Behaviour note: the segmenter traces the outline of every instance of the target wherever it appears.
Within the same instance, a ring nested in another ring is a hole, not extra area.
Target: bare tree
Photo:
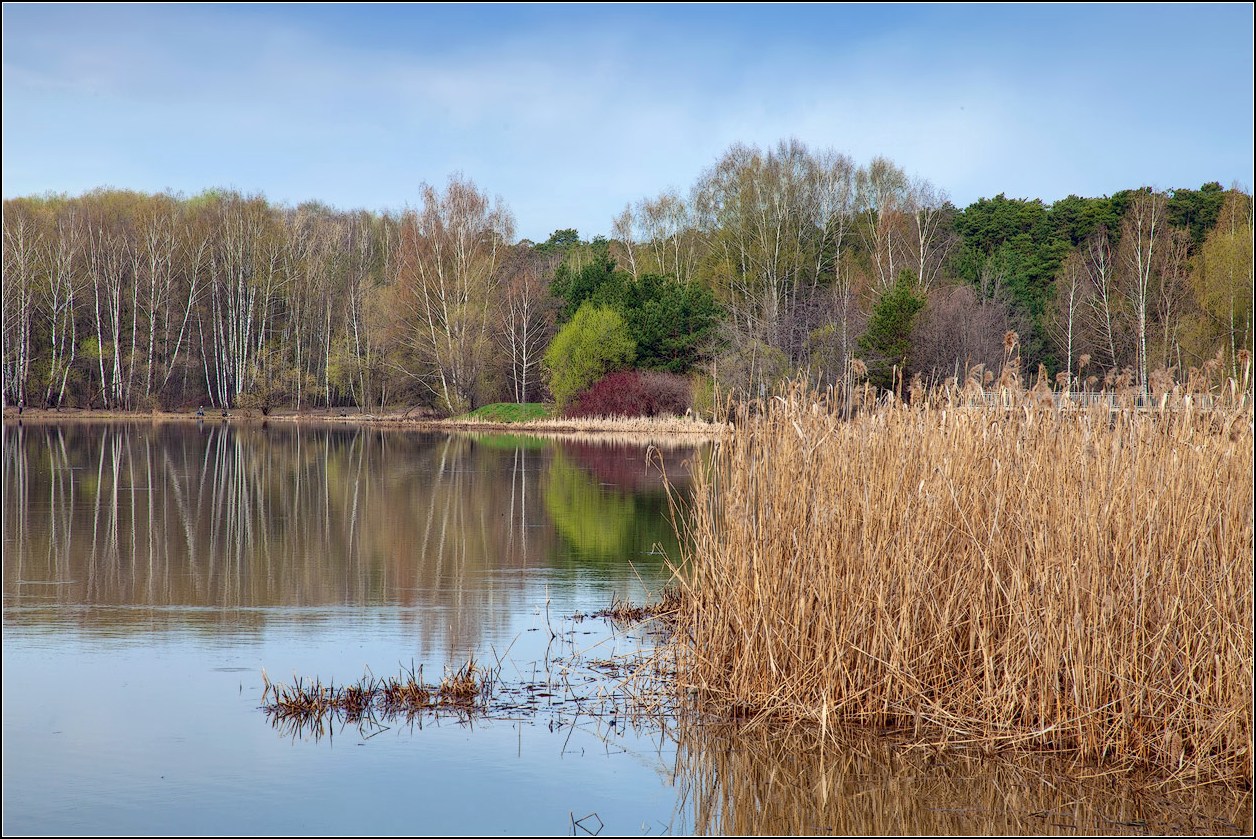
[[[907,224],[906,249],[922,291],[927,294],[939,280],[945,261],[957,238],[950,226],[951,207],[945,193],[939,190],[926,180],[919,179],[912,182],[906,196],[906,218]]]
[[[627,260],[630,273],[635,281],[639,276],[637,257],[638,248],[636,237],[637,222],[631,205],[626,205],[623,211],[614,218],[612,225],[612,233],[616,241],[622,249]]]
[[[56,390],[55,404],[59,407],[62,403],[71,368],[74,362],[77,348],[77,327],[76,294],[79,288],[79,258],[82,245],[82,230],[73,208],[69,208],[56,219],[56,236],[47,242],[45,298],[49,325],[49,374],[44,401],[46,405],[53,404],[53,394]]]
[[[273,306],[282,281],[281,264],[282,247],[277,217],[262,199],[227,195],[218,204],[213,248],[210,254],[208,299],[210,323],[211,353],[206,360],[207,388],[217,404],[227,408],[252,385],[256,364],[268,334]]]
[[[123,291],[126,284],[128,269],[132,267],[133,243],[117,219],[107,215],[111,202],[111,196],[103,195],[97,198],[88,221],[87,244],[87,272],[93,292],[93,309],[96,344],[94,348],[100,387],[99,393],[106,407],[123,407],[125,397],[122,370]],[[110,362],[106,373],[106,357]]]
[[[336,388],[354,390],[352,364],[345,346],[336,339],[346,333],[345,320],[346,303],[351,317],[355,305],[348,290],[352,247],[349,218],[315,202],[306,202],[285,215],[282,257],[288,287],[285,296],[290,314],[284,331],[291,336],[293,383],[299,406],[307,388],[314,390],[326,406],[331,406]]]
[[[175,371],[179,369],[179,357],[186,343],[191,343],[191,318],[198,305],[211,246],[211,234],[203,221],[188,217],[183,222],[178,247],[181,281],[181,289],[176,308],[174,295],[170,296],[163,322],[163,347],[168,355],[162,380],[157,389],[160,393],[166,390]],[[178,321],[178,330],[171,344],[171,335],[176,317]]]
[[[350,382],[357,405],[364,407],[372,401],[373,390],[379,390],[377,381],[380,357],[379,340],[375,320],[368,315],[375,290],[376,268],[384,263],[390,227],[387,223],[376,225],[369,213],[359,212],[352,215],[343,229],[344,240],[342,244],[346,262],[345,293],[346,303],[344,337],[345,350],[351,370]]]
[[[904,230],[909,212],[909,183],[905,173],[886,158],[878,157],[858,173],[858,203],[861,217],[860,232],[873,266],[874,291],[879,295],[891,287],[896,280],[898,271],[907,260]]]
[[[541,385],[540,368],[544,352],[554,333],[556,303],[549,293],[546,278],[552,274],[555,260],[537,254],[529,248],[516,248],[502,270],[503,291],[500,315],[501,328],[497,332],[497,340],[508,362],[508,380],[512,399],[518,403],[526,403]]]
[[[797,140],[784,141],[766,153],[751,147],[734,145],[714,167],[703,174],[695,187],[691,204],[695,228],[701,232],[706,250],[705,274],[725,306],[733,333],[786,352],[796,362],[807,354],[808,316],[818,286],[841,280],[843,246],[852,223],[852,166],[848,158],[829,152],[816,156]]]
[[[852,357],[856,308],[856,297],[852,283],[852,274],[847,265],[847,241],[854,223],[856,178],[854,162],[847,156],[830,150],[815,156],[814,177],[813,225],[818,234],[814,247],[814,267],[811,280],[810,299],[816,302],[827,297],[827,304],[819,307],[823,317],[831,326],[835,353],[829,353],[828,367],[839,375],[847,369]],[[821,336],[816,330],[826,330],[826,326],[810,322],[808,330],[808,343],[813,347]],[[827,295],[821,291],[821,284],[828,282],[829,288]]]
[[[167,337],[169,332],[169,315],[176,278],[175,260],[178,250],[178,209],[171,196],[157,196],[145,207],[140,222],[140,245],[136,253],[146,292],[143,308],[144,317],[147,323],[147,342],[144,370],[144,394],[146,398],[152,396],[154,389],[155,368],[159,362],[167,363],[166,348],[158,349],[158,325],[164,318],[166,325],[162,331]],[[132,342],[134,347],[137,329],[133,326],[141,307],[133,302],[133,319]],[[133,291],[138,294],[141,278],[137,278]]]
[[[1167,200],[1165,194],[1145,188],[1134,193],[1122,223],[1121,248],[1124,271],[1121,276],[1124,293],[1131,307],[1134,321],[1136,345],[1136,368],[1140,392],[1146,395],[1148,387],[1148,360],[1147,345],[1148,323],[1155,280],[1160,269],[1167,232],[1166,216]]]
[[[1186,231],[1169,228],[1166,237],[1163,259],[1154,291],[1153,312],[1155,321],[1158,325],[1159,364],[1163,368],[1182,368],[1181,334],[1190,295],[1189,277],[1190,271],[1190,238]]]
[[[0,286],[0,307],[3,313],[2,339],[3,343],[3,385],[0,389],[6,402],[24,402],[31,364],[31,350],[38,254],[41,249],[37,221],[27,208],[6,202],[3,223],[4,246],[3,251],[3,282]]]
[[[1087,295],[1092,290],[1088,278],[1085,256],[1079,250],[1072,250],[1064,260],[1056,277],[1054,305],[1048,320],[1048,331],[1059,347],[1064,351],[1069,388],[1071,387],[1074,368],[1075,347],[1081,320],[1082,307],[1087,304]]]
[[[1112,248],[1107,229],[1101,226],[1087,239],[1085,252],[1087,276],[1092,292],[1088,297],[1090,321],[1099,335],[1099,341],[1107,351],[1109,369],[1117,369],[1121,364],[1122,358],[1118,351],[1118,335],[1120,331],[1121,303],[1118,296]]]
[[[952,376],[960,380],[979,365],[986,370],[995,370],[1004,356],[1003,336],[1009,331],[1023,332],[1027,325],[1000,296],[982,298],[970,285],[939,286],[929,293],[925,309],[920,314],[912,330],[912,371],[934,379]]]
[[[422,185],[423,209],[407,213],[402,219],[398,286],[411,318],[406,338],[420,369],[411,372],[419,376],[446,411],[453,413],[474,405],[489,350],[490,311],[498,288],[498,265],[504,245],[513,237],[513,217],[499,202],[492,202],[464,177],[455,174],[442,194],[428,184]]]

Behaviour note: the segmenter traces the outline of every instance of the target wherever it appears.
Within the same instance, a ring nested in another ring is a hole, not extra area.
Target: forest
[[[997,195],[958,209],[940,188],[879,157],[861,166],[842,153],[787,139],[770,148],[734,144],[682,194],[672,190],[634,202],[612,221],[611,236],[583,240],[576,229],[556,230],[545,243],[517,239],[510,207],[462,175],[419,189],[417,207],[398,212],[344,211],[313,201],[293,207],[218,188],[191,197],[102,188],[80,196],[43,195],[4,201],[2,394],[5,405],[118,410],[292,409],[421,407],[450,416],[493,402],[551,402],[568,409],[610,375],[653,393],[686,382],[700,411],[714,392],[752,397],[801,375],[820,387],[856,379],[900,392],[906,379],[938,384],[1006,367],[1005,336],[1015,332],[1021,375],[1071,389],[1161,391],[1194,380],[1245,378],[1252,347],[1252,196],[1216,182],[1166,190],[1143,186],[1100,197],[1070,197],[1053,202]]]

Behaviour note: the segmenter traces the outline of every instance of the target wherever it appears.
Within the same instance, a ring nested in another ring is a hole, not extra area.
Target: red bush
[[[692,400],[691,386],[687,378],[679,375],[650,371],[623,371],[608,374],[581,393],[572,401],[565,413],[568,417],[682,415],[690,408]]]

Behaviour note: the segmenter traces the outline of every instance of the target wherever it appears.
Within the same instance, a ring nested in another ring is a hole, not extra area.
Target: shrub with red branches
[[[692,405],[692,390],[690,382],[685,376],[653,371],[619,371],[607,375],[579,394],[564,413],[566,417],[603,417],[618,416],[629,417],[640,416],[683,415]]]

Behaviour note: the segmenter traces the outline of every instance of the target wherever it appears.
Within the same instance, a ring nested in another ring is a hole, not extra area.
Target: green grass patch
[[[479,408],[458,419],[475,419],[488,422],[503,423],[516,423],[549,418],[552,414],[551,410],[542,403],[493,403]]]

